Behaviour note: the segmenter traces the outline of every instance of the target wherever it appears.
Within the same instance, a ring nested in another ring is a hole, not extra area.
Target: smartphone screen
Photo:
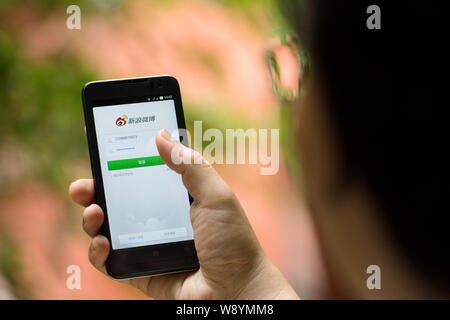
[[[174,137],[180,137],[174,100],[170,94],[165,96],[149,97],[150,101],[98,106],[92,108],[98,147],[99,157],[112,246],[113,250],[190,240],[194,237],[189,214],[190,204],[188,193],[183,184],[180,176],[165,165],[156,148],[155,139],[156,133],[161,129],[167,129]]]

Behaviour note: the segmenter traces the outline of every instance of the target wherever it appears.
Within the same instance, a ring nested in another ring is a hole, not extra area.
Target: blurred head
[[[300,84],[301,94],[297,106],[297,132],[300,156],[306,189],[306,198],[311,208],[328,267],[335,286],[344,296],[396,298],[428,298],[448,295],[450,287],[450,250],[448,233],[446,201],[449,189],[446,172],[449,162],[446,154],[448,130],[446,113],[444,80],[447,75],[443,69],[449,58],[445,35],[446,11],[438,4],[420,1],[315,1],[291,1],[284,6],[298,33],[300,44],[308,54],[309,70],[304,82]],[[371,265],[378,265],[381,270],[381,290],[368,290],[366,268]],[[381,29],[368,29],[366,25],[368,5],[377,4],[381,10]]]

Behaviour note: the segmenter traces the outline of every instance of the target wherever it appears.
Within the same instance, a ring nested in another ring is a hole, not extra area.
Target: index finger
[[[69,188],[69,193],[74,201],[78,204],[86,207],[94,203],[95,195],[93,179],[79,179],[72,183]]]

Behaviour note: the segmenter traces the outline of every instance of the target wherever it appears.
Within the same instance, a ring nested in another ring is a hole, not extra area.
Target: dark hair
[[[449,130],[447,86],[450,75],[447,66],[449,58],[447,26],[449,13],[443,6],[444,2],[432,1],[368,1],[360,0],[348,1],[313,0],[309,1],[290,1],[288,7],[301,43],[309,54],[311,63],[320,74],[324,91],[328,100],[328,109],[343,156],[345,180],[362,179],[366,181],[374,198],[381,208],[382,218],[404,255],[424,278],[447,291],[450,287],[450,248],[449,243],[450,227],[447,223],[450,183],[448,173],[450,162],[447,154]],[[369,5],[378,5],[381,12],[381,29],[369,29],[365,23],[371,14],[366,12]]]

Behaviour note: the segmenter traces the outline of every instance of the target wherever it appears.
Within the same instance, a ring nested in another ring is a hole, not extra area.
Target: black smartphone
[[[91,164],[95,187],[95,201],[104,211],[105,219],[100,232],[110,240],[111,250],[105,266],[110,277],[123,279],[195,270],[199,268],[189,211],[192,199],[185,188],[179,175],[168,168],[160,157],[156,147],[155,136],[160,129],[166,129],[183,144],[188,145],[187,138],[184,134],[185,124],[179,85],[176,79],[170,76],[156,76],[88,82],[82,90],[82,97]]]

